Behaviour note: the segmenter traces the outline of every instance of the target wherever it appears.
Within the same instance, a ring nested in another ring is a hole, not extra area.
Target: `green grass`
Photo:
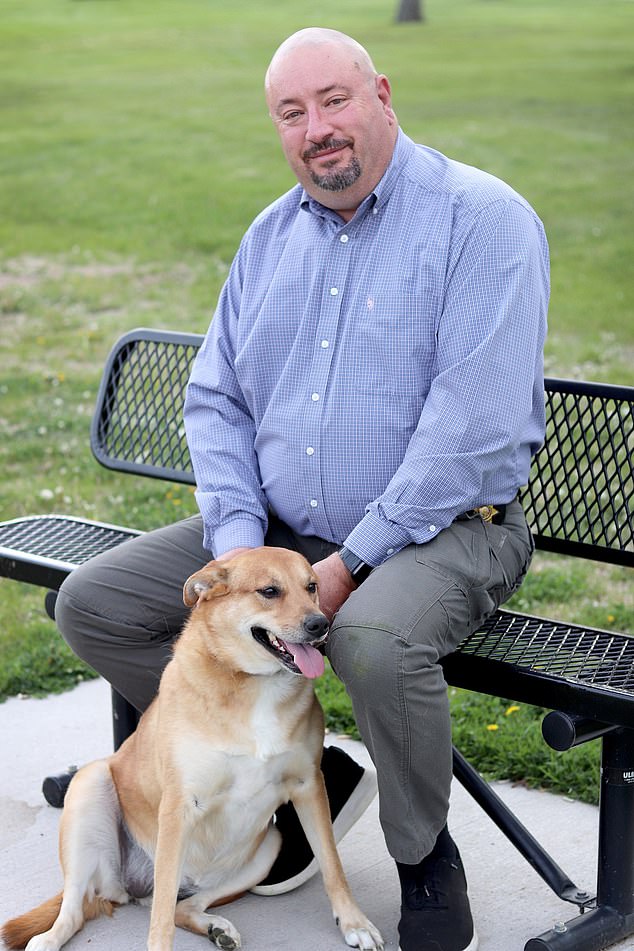
[[[549,374],[634,384],[632,213],[634,209],[632,8],[625,0],[581,0],[572,8],[567,0],[426,0],[427,23],[394,25],[395,4],[385,0],[252,3],[233,8],[214,0],[3,0],[0,30],[0,177],[3,183],[0,238],[0,517],[57,510],[150,529],[196,509],[190,490],[106,472],[89,457],[88,434],[94,396],[105,357],[117,335],[137,325],[204,331],[240,235],[256,213],[293,182],[263,105],[262,77],[273,49],[292,30],[311,24],[331,25],[357,36],[392,80],[398,118],[411,137],[504,177],[531,201],[545,222],[551,245],[553,288],[546,362]],[[456,740],[485,770],[591,797],[582,758],[596,775],[596,743],[561,757],[547,752],[539,737],[539,711],[525,706],[507,715],[510,703],[459,692],[452,693]],[[91,673],[72,657],[43,613],[41,590],[0,580],[0,697],[64,688]],[[517,608],[634,632],[634,605],[625,573],[541,556],[516,599]],[[354,730],[348,700],[331,673],[318,685],[333,731]]]

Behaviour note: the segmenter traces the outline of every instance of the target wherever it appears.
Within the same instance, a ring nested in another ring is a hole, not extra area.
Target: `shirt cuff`
[[[232,520],[211,530],[205,525],[204,540],[204,547],[213,552],[215,559],[233,548],[244,547],[256,548],[264,545],[264,529],[259,519],[246,517],[240,517]]]
[[[377,566],[410,543],[411,539],[407,531],[400,526],[383,520],[368,512],[345,540],[344,545],[366,563],[373,566]]]

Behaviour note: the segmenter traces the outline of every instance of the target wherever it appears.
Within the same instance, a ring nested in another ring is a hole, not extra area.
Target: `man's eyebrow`
[[[347,86],[340,84],[333,84],[316,90],[315,93],[318,96],[324,96],[336,90],[349,94],[350,90]],[[279,109],[285,106],[294,104],[298,102],[297,97],[287,97],[289,98],[284,98],[278,101],[277,108]]]

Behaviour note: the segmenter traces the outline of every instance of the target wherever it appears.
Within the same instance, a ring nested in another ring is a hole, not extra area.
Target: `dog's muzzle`
[[[296,642],[288,639],[284,639],[265,628],[256,626],[251,629],[252,635],[257,642],[276,657],[287,669],[294,673],[299,674],[311,679],[321,676],[324,672],[325,667],[323,655],[318,648],[326,641],[328,630],[328,619],[320,613],[315,613],[306,617],[302,624],[304,639]]]

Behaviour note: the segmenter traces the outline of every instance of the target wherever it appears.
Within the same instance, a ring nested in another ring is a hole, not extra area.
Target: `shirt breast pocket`
[[[357,387],[403,397],[420,395],[428,391],[433,374],[436,352],[436,309],[432,296],[394,291],[374,296],[370,293],[365,300],[359,302],[349,326],[351,333],[350,344],[357,352]]]

